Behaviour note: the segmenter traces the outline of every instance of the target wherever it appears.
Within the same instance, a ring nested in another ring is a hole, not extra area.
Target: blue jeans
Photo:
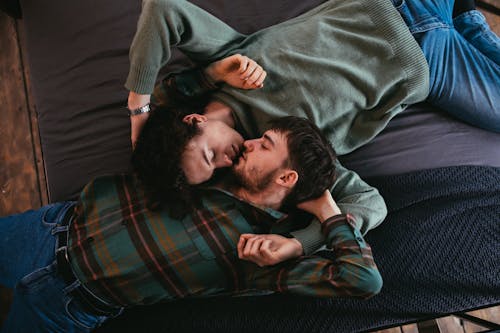
[[[474,125],[496,132],[500,132],[500,38],[491,31],[482,14],[475,10],[464,13],[452,20],[453,0],[392,0],[396,7],[405,21],[411,32],[421,47],[429,65],[431,86],[428,101],[461,119]]]
[[[47,205],[38,210],[32,210],[21,214],[0,218],[0,284],[10,288],[14,289],[13,302],[7,319],[2,328],[2,332],[88,332],[102,324],[107,317],[95,315],[84,310],[79,300],[75,298],[69,293],[80,285],[78,281],[69,285],[58,275],[55,259],[55,250],[57,246],[57,233],[66,232],[67,228],[59,225],[68,209],[72,207],[73,203],[68,202]]]

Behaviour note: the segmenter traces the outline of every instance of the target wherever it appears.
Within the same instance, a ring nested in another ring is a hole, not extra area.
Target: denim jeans
[[[428,101],[461,119],[474,125],[496,132],[500,132],[500,38],[491,31],[483,15],[475,10],[463,13],[452,20],[453,0],[392,0],[415,38],[420,45],[428,62],[430,71],[430,90]]]
[[[2,332],[88,332],[102,324],[107,317],[95,315],[84,310],[79,300],[74,298],[70,293],[75,288],[79,286],[79,281],[69,285],[57,274],[55,258],[55,251],[57,244],[57,232],[65,232],[66,227],[59,226],[67,210],[72,207],[73,203],[69,202],[47,205],[38,210],[33,210],[20,214],[0,218],[0,284],[14,289],[13,302],[7,319],[2,328]]]

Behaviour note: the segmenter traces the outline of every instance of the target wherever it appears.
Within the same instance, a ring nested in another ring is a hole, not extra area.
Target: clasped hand
[[[295,258],[303,254],[303,248],[300,242],[294,238],[288,238],[274,234],[242,234],[237,245],[238,255],[240,259],[254,262],[261,267],[278,264],[283,261]],[[297,207],[316,216],[320,223],[330,217],[341,213],[329,190],[325,190],[321,196],[299,203]]]
[[[246,56],[240,54],[236,54],[212,63],[205,69],[205,74],[216,82],[223,82],[233,87],[241,89],[255,89],[262,88],[265,79],[267,75],[266,71],[256,62],[252,59]]]
[[[240,259],[254,262],[261,267],[273,265],[289,259],[295,258],[303,254],[302,244],[293,238],[288,238],[274,234],[242,234],[237,245],[238,255]]]

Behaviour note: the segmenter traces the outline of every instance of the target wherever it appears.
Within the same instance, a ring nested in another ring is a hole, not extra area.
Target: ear
[[[205,122],[207,121],[207,117],[206,116],[194,113],[192,114],[187,115],[183,118],[183,122],[184,122],[191,125],[197,123]]]
[[[294,170],[288,169],[286,169],[282,171],[276,179],[276,183],[281,186],[283,186],[291,190],[295,185],[297,182],[299,177],[297,172]]]

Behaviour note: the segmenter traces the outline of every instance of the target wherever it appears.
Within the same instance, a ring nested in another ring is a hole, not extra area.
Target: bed
[[[383,292],[368,301],[305,298],[276,295],[253,297],[196,299],[127,310],[123,315],[105,324],[99,332],[129,331],[200,332],[355,332],[371,330],[498,304],[500,304],[500,135],[469,126],[422,102],[410,107],[391,121],[386,129],[370,143],[341,159],[346,166],[356,171],[372,185],[378,187],[388,204],[389,214],[384,223],[367,235],[384,280]],[[128,70],[128,49],[134,33],[141,6],[138,0],[35,1],[19,0],[26,32],[32,86],[36,106],[50,198],[51,202],[73,199],[87,182],[97,176],[130,171],[130,136],[129,119],[125,108],[128,93],[123,86]],[[324,0],[295,1],[291,0],[192,0],[241,32],[248,33],[295,16],[319,4]],[[191,64],[176,51],[171,63],[162,73],[183,68]]]

